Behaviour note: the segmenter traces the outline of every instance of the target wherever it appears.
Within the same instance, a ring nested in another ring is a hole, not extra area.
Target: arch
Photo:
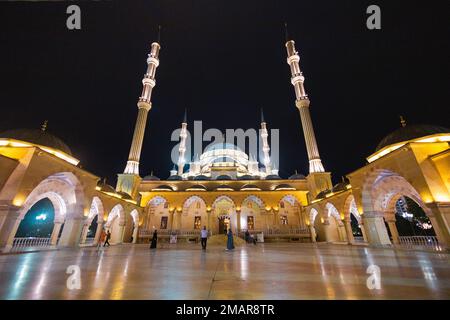
[[[265,209],[265,204],[262,199],[255,195],[248,195],[242,202],[240,208],[241,209],[240,214],[240,226],[241,230],[263,230],[266,224],[265,219],[262,215]],[[253,203],[257,205],[253,207]]]
[[[283,218],[287,225],[291,226],[300,227],[298,226],[305,227],[305,220],[301,212],[301,208],[300,201],[294,196],[289,194],[282,197],[279,203],[279,211],[280,219]]]
[[[105,227],[111,232],[111,244],[120,243],[123,241],[123,233],[126,220],[125,215],[124,209],[121,204],[116,204],[111,210],[108,216]]]
[[[55,209],[55,222],[64,222],[68,212],[81,218],[83,217],[84,195],[81,184],[78,179],[73,173],[67,172],[61,172],[51,175],[43,180],[28,194],[19,214],[19,219],[22,219],[29,209],[37,202],[48,197]]]
[[[226,228],[227,224],[230,225],[234,233],[237,233],[237,223],[236,206],[234,201],[230,197],[225,195],[221,195],[216,198],[213,203],[211,212],[210,217],[210,230],[214,233],[219,233],[223,232],[222,228]]]
[[[172,214],[170,213],[168,200],[164,197],[158,195],[152,198],[147,202],[145,218],[144,229],[148,230],[157,229],[165,229],[172,228]]]
[[[103,222],[104,218],[104,209],[103,204],[100,198],[95,195],[92,199],[91,204],[88,215],[83,227],[81,236],[80,243],[85,243],[87,238],[95,238],[96,234],[97,234],[98,222]]]
[[[335,206],[330,202],[325,205],[327,221],[326,219],[327,226],[325,234],[327,242],[343,241],[347,240],[346,239],[343,228],[343,224],[339,212]]]
[[[309,222],[311,226],[314,226],[316,218],[317,217],[319,212],[318,211],[316,208],[312,207],[311,209],[310,207],[309,216]]]
[[[19,215],[13,228],[9,232],[9,238],[14,238],[21,222],[30,208],[39,201],[45,198],[50,200],[54,209],[54,225],[51,240],[52,245],[56,245],[60,234],[64,241],[64,245],[73,244],[78,241],[72,234],[70,229],[67,233],[64,227],[63,233],[59,232],[61,227],[67,219],[84,219],[84,202],[85,198],[83,189],[81,184],[77,177],[72,172],[59,172],[49,176],[37,184],[31,192],[27,196],[19,212]]]
[[[197,195],[192,195],[185,200],[183,204],[180,224],[180,228],[186,230],[199,229],[203,226],[209,225],[208,220],[207,208],[205,200],[201,197]]]
[[[350,220],[352,215],[355,217],[358,222],[358,224],[361,224],[361,215],[358,210],[354,196],[351,193],[346,199],[344,203],[343,211],[345,220]]]

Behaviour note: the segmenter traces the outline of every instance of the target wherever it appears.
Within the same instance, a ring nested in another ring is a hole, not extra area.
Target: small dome
[[[54,149],[59,150],[67,154],[72,156],[72,153],[69,147],[60,139],[44,130],[38,129],[13,129],[15,130],[10,130],[0,133],[0,138],[6,138],[18,140],[27,142],[38,145],[49,147]]]
[[[199,175],[195,177],[194,176],[194,180],[209,180],[211,179],[207,176],[203,175]]]
[[[266,176],[266,178],[264,179],[269,180],[278,180],[283,179],[278,175],[273,174]]]
[[[320,199],[325,198],[326,195],[332,192],[330,191],[332,190],[327,189],[327,190],[322,191],[317,195],[315,199]]]
[[[287,189],[291,190],[295,190],[295,188],[288,184],[281,184],[277,186],[276,185],[275,190],[287,190]]]
[[[173,175],[167,178],[169,179],[166,180],[173,180],[171,181],[176,180],[182,180],[182,177],[178,175]]]
[[[387,146],[401,142],[435,134],[450,133],[450,129],[444,127],[431,125],[406,125],[398,129],[391,133],[381,140],[376,148],[376,152],[377,151]]]
[[[153,189],[151,190],[153,191],[173,191],[173,188],[171,186],[165,185],[161,185]]]
[[[258,190],[258,191],[262,189],[257,186],[252,184],[247,184],[243,186],[242,186],[240,190],[246,191],[244,190],[256,190],[254,191]]]
[[[152,175],[148,175],[143,178],[143,180],[148,181],[159,181],[160,179],[160,178],[151,174]]]
[[[216,180],[232,180],[231,176],[227,175],[221,175],[217,176]]]
[[[296,173],[292,175],[287,179],[292,180],[304,180],[306,177],[305,176],[301,174]]]
[[[250,175],[244,175],[238,178],[240,180],[255,180],[255,177]]]

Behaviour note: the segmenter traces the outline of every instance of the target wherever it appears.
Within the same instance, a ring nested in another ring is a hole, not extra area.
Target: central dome
[[[381,140],[376,149],[378,151],[387,146],[402,142],[436,134],[441,134],[450,133],[450,130],[444,127],[431,125],[407,125],[400,128],[391,133]]]
[[[60,139],[44,130],[38,129],[13,129],[0,133],[0,138],[4,138],[18,140],[55,149],[63,152],[71,156],[73,155],[69,147]]]

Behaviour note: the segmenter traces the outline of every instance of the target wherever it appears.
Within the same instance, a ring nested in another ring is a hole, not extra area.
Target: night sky
[[[321,157],[326,170],[332,172],[334,181],[360,167],[385,135],[400,127],[399,115],[403,115],[409,124],[420,123],[449,126],[449,26],[447,1],[300,1],[244,1],[220,0],[196,1],[172,0],[150,1],[19,2],[0,3],[0,24],[1,106],[0,131],[16,128],[38,128],[45,119],[49,120],[48,131],[67,143],[84,168],[114,184],[116,175],[125,168],[137,113],[136,103],[142,88],[141,80],[145,72],[150,43],[157,39],[157,26],[162,25],[160,61],[152,98],[153,107],[149,114],[140,167],[141,176],[151,172],[165,179],[171,168],[170,152],[175,143],[170,141],[172,131],[180,126],[184,111],[187,107],[190,128],[194,120],[203,120],[203,128],[257,128],[259,124],[259,109],[263,108],[269,128],[280,128],[280,176],[287,177],[296,170],[305,175],[308,171],[307,155],[288,65],[284,43],[284,21],[288,22],[290,35],[294,39],[301,58],[301,68],[306,78],[305,87],[311,100],[311,112]],[[71,31],[66,28],[66,7],[73,3],[81,6],[82,30]],[[373,31],[366,29],[366,7],[371,4],[380,5],[382,13],[382,29]]]

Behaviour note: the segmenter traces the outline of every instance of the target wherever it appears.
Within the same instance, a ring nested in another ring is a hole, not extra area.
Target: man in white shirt
[[[206,230],[206,226],[205,225],[201,231],[201,241],[202,249],[205,250],[206,250],[206,247],[208,235],[208,230]]]

